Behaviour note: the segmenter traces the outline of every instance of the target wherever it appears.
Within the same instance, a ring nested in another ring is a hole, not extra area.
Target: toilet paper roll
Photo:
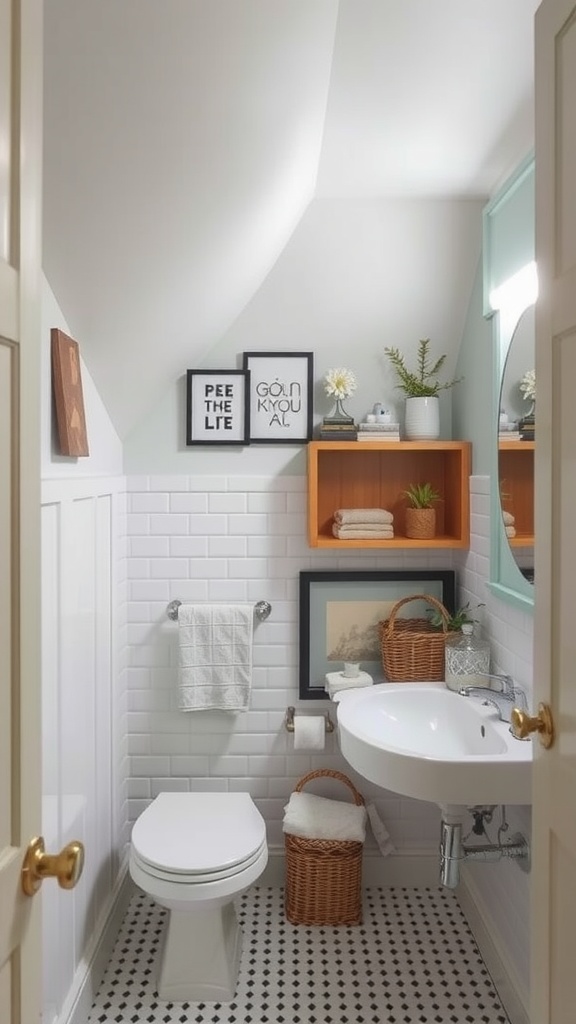
[[[326,729],[324,716],[311,716],[297,715],[294,719],[294,748],[302,750],[324,750]]]

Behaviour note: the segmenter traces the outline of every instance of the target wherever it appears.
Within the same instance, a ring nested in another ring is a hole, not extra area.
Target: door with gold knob
[[[40,830],[40,572],[39,549],[40,498],[39,437],[39,385],[40,321],[39,312],[41,149],[42,0],[0,0],[0,677],[0,1021],[12,1024],[37,1024],[41,1017],[41,982],[40,901],[24,895],[21,872],[28,842]]]
[[[536,308],[536,376],[538,392],[538,425],[535,450],[536,496],[534,703],[539,712],[524,727],[534,727],[533,822],[531,1021],[535,1024],[574,1024],[574,952],[576,945],[576,700],[574,611],[576,607],[576,537],[574,511],[576,504],[576,421],[573,414],[576,376],[576,0],[544,0],[536,15],[536,256],[539,279],[539,296]],[[553,725],[555,735],[548,749],[539,741]]]

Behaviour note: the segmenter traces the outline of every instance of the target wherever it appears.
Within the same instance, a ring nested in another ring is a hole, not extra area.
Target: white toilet
[[[130,857],[130,873],[135,883],[160,905],[168,909],[169,915],[158,970],[158,994],[161,999],[172,1001],[228,1001],[233,998],[238,976],[242,936],[233,901],[259,877],[267,864],[268,853],[264,820],[248,793],[179,793],[165,792],[158,795],[140,816],[133,827]]]

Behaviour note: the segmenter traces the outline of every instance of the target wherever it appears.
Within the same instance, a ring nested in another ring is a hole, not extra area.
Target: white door
[[[39,901],[22,893],[20,874],[28,840],[40,830],[40,700],[39,507],[39,318],[42,25],[40,0],[0,0],[0,1021],[4,1024],[32,1024],[41,1018]]]
[[[537,379],[535,609],[535,699],[551,705],[556,734],[554,745],[546,752],[535,739],[534,794],[531,1017],[533,1024],[573,1024],[576,1017],[574,986],[576,935],[576,375],[576,0],[544,0],[536,15],[536,251],[539,279],[539,297],[536,309],[536,375]]]

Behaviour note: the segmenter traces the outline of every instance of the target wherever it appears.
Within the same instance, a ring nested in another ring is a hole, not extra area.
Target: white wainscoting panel
[[[80,839],[86,847],[85,872],[73,892],[60,889],[52,880],[43,885],[44,921],[44,1022],[57,1020],[72,991],[82,985],[82,974],[86,972],[85,952],[106,919],[119,875],[127,831],[121,815],[126,805],[125,702],[126,672],[125,663],[126,559],[124,479],[120,478],[92,480],[52,480],[44,482],[42,515],[43,771],[43,833],[48,851],[55,852],[72,839]]]

